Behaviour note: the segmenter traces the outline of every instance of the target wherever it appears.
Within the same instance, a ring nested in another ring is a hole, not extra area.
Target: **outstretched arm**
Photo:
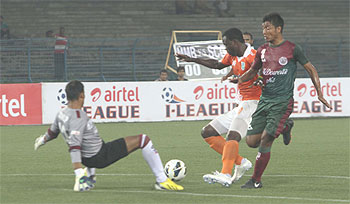
[[[198,64],[200,64],[212,69],[219,69],[219,70],[224,68],[230,65],[227,65],[223,64],[217,60],[213,59],[208,59],[192,58],[186,55],[180,54],[176,54],[175,57],[177,57],[179,61],[194,62]]]
[[[319,101],[320,101],[326,106],[331,109],[332,109],[331,105],[324,99],[323,94],[321,90],[321,87],[319,77],[317,72],[314,66],[309,62],[305,64],[304,67],[308,73],[316,89],[318,96]]]
[[[57,138],[57,137],[59,133],[53,132],[50,127],[47,132],[43,135],[40,136],[36,138],[34,145],[34,150],[36,150],[40,147],[45,144],[49,141],[54,139]]]

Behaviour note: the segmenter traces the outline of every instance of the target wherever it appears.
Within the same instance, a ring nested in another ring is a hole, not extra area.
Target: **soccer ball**
[[[187,172],[185,164],[183,161],[177,159],[173,159],[173,160],[168,161],[165,165],[164,171],[168,178],[172,180],[173,181],[179,181],[183,179],[186,175]]]
[[[170,88],[164,87],[166,88],[163,88],[161,97],[167,102],[169,103],[170,102],[173,100],[174,95],[171,88]]]
[[[58,92],[57,99],[61,104],[65,105],[69,104],[68,103],[65,91],[62,89],[61,88]]]

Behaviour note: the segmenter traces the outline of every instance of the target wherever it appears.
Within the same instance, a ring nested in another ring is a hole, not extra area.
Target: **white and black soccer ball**
[[[169,103],[170,102],[173,100],[174,96],[172,89],[168,87],[164,87],[166,88],[163,88],[161,97],[167,102]]]
[[[169,161],[165,164],[164,170],[167,177],[173,181],[179,181],[186,177],[187,171],[187,170],[184,162],[180,160],[176,159],[173,159]]]
[[[57,100],[63,105],[67,105],[68,103],[67,97],[64,89],[59,89],[57,97]]]

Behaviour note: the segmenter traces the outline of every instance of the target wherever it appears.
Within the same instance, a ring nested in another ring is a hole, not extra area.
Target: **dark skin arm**
[[[234,78],[230,80],[230,82],[235,83],[242,83],[250,80],[254,78],[259,71],[259,70],[262,66],[262,65],[261,61],[254,60],[252,67],[246,72],[241,76],[239,77],[234,77]]]
[[[318,96],[318,100],[320,101],[326,106],[331,109],[332,109],[331,105],[324,99],[323,94],[321,90],[321,87],[319,77],[317,72],[314,66],[309,62],[304,65],[305,70],[308,72],[308,73],[316,89]]]
[[[234,75],[234,72],[232,68],[229,73],[225,76],[222,77],[221,82],[225,81],[226,80],[231,76]]]
[[[177,57],[179,61],[194,62],[198,64],[200,64],[212,69],[219,69],[219,70],[224,68],[230,65],[225,65],[218,61],[219,60],[211,59],[206,59],[192,58],[186,55],[180,54],[176,54],[175,57]]]

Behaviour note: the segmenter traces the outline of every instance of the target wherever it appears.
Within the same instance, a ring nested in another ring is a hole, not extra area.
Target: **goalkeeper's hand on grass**
[[[94,185],[90,178],[88,178],[84,170],[82,169],[78,169],[74,171],[77,172],[82,172],[80,173],[76,173],[75,182],[75,184],[73,190],[76,191],[87,191],[93,188],[94,186]]]
[[[41,146],[45,144],[45,135],[43,135],[39,136],[38,138],[36,138],[34,146],[34,150],[36,150]]]

